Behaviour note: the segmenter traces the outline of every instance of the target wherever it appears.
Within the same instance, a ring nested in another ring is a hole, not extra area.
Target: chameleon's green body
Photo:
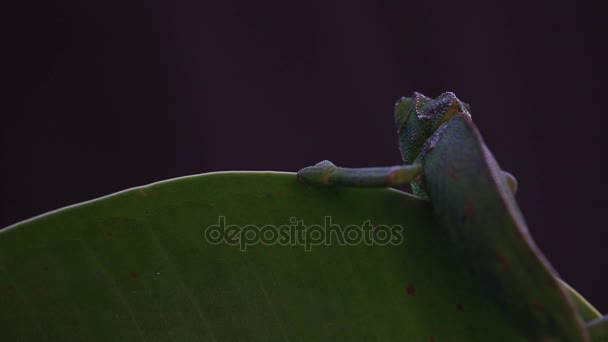
[[[435,100],[429,98],[417,92],[410,98],[403,97],[395,104],[395,122],[398,129],[399,139],[399,148],[401,152],[403,160],[406,165],[414,164],[428,138],[432,136],[444,122],[455,115],[466,115],[470,116],[467,105],[455,98],[452,93],[444,93]],[[419,180],[415,180],[411,185],[414,193],[423,197],[427,197]]]
[[[558,280],[557,275],[533,242],[507,179],[473,123],[467,105],[458,100],[453,93],[445,93],[434,100],[415,92],[411,98],[402,98],[395,106],[395,120],[398,128],[401,153],[407,168],[403,172],[411,182],[414,193],[430,200],[437,220],[447,231],[453,243],[455,254],[469,271],[487,297],[503,310],[513,326],[532,341],[589,341],[588,333],[568,293]],[[299,171],[300,178],[313,183],[364,186],[378,186],[379,168],[357,170],[338,168],[326,161]],[[386,168],[386,185],[393,185],[394,168]],[[373,169],[374,181],[366,184],[364,174]],[[423,171],[414,168],[421,165]]]
[[[464,105],[451,93],[445,93],[436,100],[431,100],[418,94],[397,104],[396,121],[400,131],[400,148],[406,163],[422,163],[425,172],[415,181],[414,189],[420,194],[425,194],[431,201],[436,219],[448,230],[456,253],[490,297],[506,311],[516,327],[525,330],[525,335],[537,341],[587,341],[583,324],[567,294],[555,278],[556,274],[537,248],[530,236],[522,214],[497,162],[485,144]],[[437,122],[434,132],[411,130],[408,126],[422,127],[429,120]],[[425,138],[422,146],[409,147],[409,141]],[[402,107],[409,107],[409,114],[400,114]]]

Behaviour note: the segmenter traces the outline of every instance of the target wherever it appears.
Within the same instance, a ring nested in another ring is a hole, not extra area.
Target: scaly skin
[[[434,100],[423,95],[421,93],[415,92],[411,98],[403,97],[395,104],[395,120],[398,131],[399,139],[399,146],[404,164],[408,165],[414,163],[425,143],[437,130],[443,123],[455,115],[466,115],[470,116],[468,109],[468,105],[458,100],[453,93],[445,93]],[[411,183],[412,191],[416,194],[422,197],[427,197],[419,180],[416,180]]]
[[[410,160],[416,155],[414,162],[423,164],[424,173],[415,180],[417,194],[428,196],[433,206],[434,216],[450,235],[455,252],[489,298],[495,302],[510,319],[513,326],[534,341],[588,341],[587,332],[569,296],[556,278],[556,273],[533,242],[523,217],[501,169],[480,135],[464,105],[451,93],[445,93],[436,100],[428,100],[424,105],[417,105],[422,97],[418,94],[397,104],[397,108],[411,100],[411,111],[403,124],[400,115],[396,115],[396,120],[400,127],[400,146],[404,160]],[[406,145],[411,141],[424,140],[422,147]],[[437,127],[432,133],[424,129],[425,125]],[[410,125],[421,129],[407,129]]]
[[[399,135],[399,145],[405,165],[400,167],[357,169],[340,168],[326,161],[299,171],[298,176],[302,181],[322,185],[365,186],[390,186],[410,181],[415,194],[430,199],[436,220],[446,229],[453,243],[455,254],[478,282],[481,291],[500,308],[513,326],[531,341],[561,341],[568,342],[589,341],[588,333],[566,289],[559,281],[556,273],[534,243],[514,197],[516,182],[511,175],[502,171],[471,119],[469,107],[448,91],[434,100],[418,93],[396,102],[395,117]]]

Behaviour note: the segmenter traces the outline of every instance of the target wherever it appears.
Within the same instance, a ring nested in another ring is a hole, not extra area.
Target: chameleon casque
[[[403,97],[396,103],[394,115],[399,137],[399,145],[404,165],[389,167],[361,168],[340,168],[326,160],[298,171],[298,178],[306,184],[369,187],[394,186],[410,182],[413,193],[431,201],[434,217],[449,234],[455,253],[477,281],[486,297],[497,305],[510,320],[511,325],[530,341],[608,341],[606,317],[600,318],[586,326],[581,315],[576,308],[576,299],[569,287],[559,280],[556,273],[531,238],[523,216],[514,197],[517,186],[515,178],[501,169],[471,119],[470,107],[449,91],[433,99],[416,92],[410,97]]]

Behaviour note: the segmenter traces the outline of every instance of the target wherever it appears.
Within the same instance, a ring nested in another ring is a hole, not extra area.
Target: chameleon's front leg
[[[356,168],[348,168],[338,167],[329,161],[325,160],[313,166],[306,167],[297,172],[299,180],[309,184],[320,185],[336,185],[356,187],[387,187],[403,185],[410,182],[417,176],[421,174],[423,170],[422,164],[418,163],[410,165],[402,165],[386,167]],[[517,190],[517,182],[514,176],[504,170],[503,172],[506,182],[514,195]]]
[[[326,160],[324,160],[312,166],[301,169],[298,173],[298,178],[305,183],[320,185],[335,185],[357,187],[379,187],[398,186],[408,183],[418,175],[422,173],[423,169],[421,164],[391,166],[389,167],[355,168],[348,168],[338,167]]]

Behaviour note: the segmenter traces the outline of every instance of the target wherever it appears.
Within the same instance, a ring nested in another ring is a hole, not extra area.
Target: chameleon
[[[608,330],[606,318],[587,326],[576,309],[575,299],[534,242],[515,198],[518,183],[511,174],[502,170],[472,120],[470,106],[458,99],[454,93],[446,92],[434,99],[415,91],[411,97],[402,97],[395,105],[394,116],[403,164],[389,167],[351,168],[339,167],[326,160],[300,170],[297,175],[299,180],[312,185],[366,187],[398,186],[409,182],[414,194],[430,201],[435,219],[447,232],[455,253],[480,286],[482,291],[509,319],[511,325],[530,341],[566,341],[570,342],[603,340],[592,335],[603,335],[595,332]]]

